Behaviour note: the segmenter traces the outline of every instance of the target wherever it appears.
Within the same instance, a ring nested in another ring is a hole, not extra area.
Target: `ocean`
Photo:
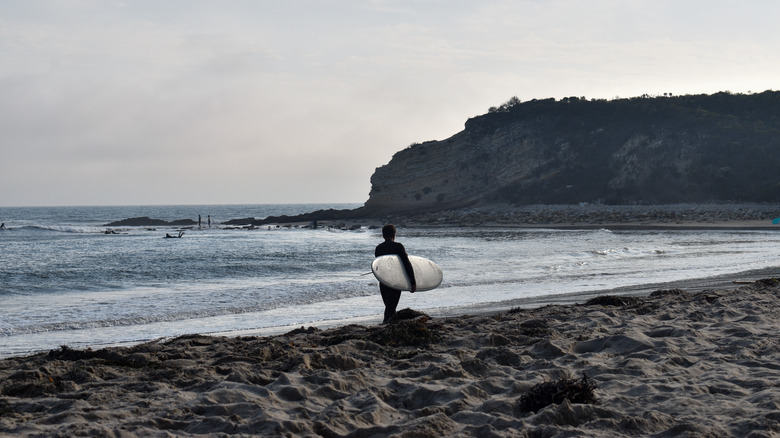
[[[380,230],[364,228],[356,230],[259,227],[253,230],[222,226],[228,219],[302,213],[329,208],[355,208],[359,204],[298,204],[294,205],[242,205],[0,208],[0,220],[7,228],[0,231],[0,357],[22,355],[66,346],[80,348],[127,344],[191,333],[218,334],[274,334],[305,325],[323,327],[349,323],[374,324],[381,322],[383,307],[375,278],[369,274],[374,248],[382,239]],[[444,271],[444,281],[438,289],[414,294],[404,293],[398,309],[409,307],[434,314],[466,313],[477,306],[505,307],[522,300],[726,275],[779,266],[780,236],[776,231],[694,230],[571,230],[464,227],[399,228],[398,239],[410,253],[435,260]],[[165,233],[178,234],[179,227],[112,227],[117,234],[105,234],[108,222],[143,216],[165,220],[196,219],[201,214],[203,227],[185,228],[182,239],[164,239]]]

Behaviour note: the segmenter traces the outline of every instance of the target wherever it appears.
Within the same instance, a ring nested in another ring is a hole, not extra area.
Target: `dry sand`
[[[780,283],[770,279],[732,289],[709,289],[692,293],[680,289],[660,290],[647,297],[613,297],[597,303],[536,308],[487,315],[440,318],[419,317],[376,328],[353,325],[327,330],[311,328],[273,337],[214,337],[195,335],[124,348],[78,351],[64,348],[44,354],[0,360],[0,435],[39,436],[190,436],[195,435],[409,437],[469,436],[712,436],[780,436],[780,349]],[[563,389],[555,403],[547,404],[556,391],[535,385],[545,382]]]

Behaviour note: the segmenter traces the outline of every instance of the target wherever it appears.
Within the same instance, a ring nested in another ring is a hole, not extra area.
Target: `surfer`
[[[416,292],[416,285],[413,267],[410,262],[404,246],[401,243],[395,242],[396,230],[395,226],[391,224],[387,224],[382,229],[382,233],[385,240],[376,247],[375,252],[375,257],[394,254],[399,255],[405,268],[408,277],[411,283],[411,293]],[[401,291],[386,286],[380,283],[380,291],[385,307],[383,323],[387,323],[394,315],[401,296]]]
[[[167,234],[163,237],[166,238],[180,238],[183,236],[184,232],[182,231],[181,230],[177,236],[176,236],[169,234],[171,233],[165,233]]]

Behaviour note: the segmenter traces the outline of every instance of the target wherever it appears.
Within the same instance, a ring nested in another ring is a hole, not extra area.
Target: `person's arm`
[[[398,254],[400,257],[405,269],[411,285],[410,292],[413,293],[416,291],[416,280],[414,274],[414,270],[409,259],[404,247],[399,243],[399,252]]]

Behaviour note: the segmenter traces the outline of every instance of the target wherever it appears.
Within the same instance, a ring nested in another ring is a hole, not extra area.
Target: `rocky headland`
[[[375,227],[387,222],[423,225],[604,226],[693,226],[772,227],[771,219],[780,216],[780,111],[780,92],[774,91],[746,95],[723,92],[710,95],[663,96],[608,100],[575,97],[522,102],[516,98],[466,121],[464,129],[447,139],[414,144],[400,151],[372,174],[370,196],[362,207],[350,210],[321,210],[294,216],[247,217],[225,221],[222,226],[253,227],[271,224],[350,227],[359,224]],[[194,221],[165,222],[146,218],[131,218],[105,226],[194,225]]]
[[[494,204],[530,205],[545,204],[663,205],[667,204],[780,203],[780,92],[767,91],[759,94],[745,95],[726,93],[710,95],[602,100],[578,98],[535,100],[524,102],[514,99],[466,122],[464,130],[445,140],[415,144],[396,153],[389,163],[376,169],[371,179],[372,188],[362,213],[370,217],[392,214],[418,214]]]
[[[465,122],[465,129],[447,139],[414,144],[396,153],[388,163],[376,169],[371,178],[372,189],[364,206],[353,210],[323,210],[296,216],[236,219],[227,224],[238,225],[353,221],[370,223],[401,222],[429,225],[499,224],[524,226],[621,224],[639,226],[655,223],[682,226],[732,225],[771,226],[771,220],[780,215],[780,104],[780,91],[746,95],[724,92],[711,95],[648,97],[610,100],[577,98],[533,100],[524,103],[515,98]]]

